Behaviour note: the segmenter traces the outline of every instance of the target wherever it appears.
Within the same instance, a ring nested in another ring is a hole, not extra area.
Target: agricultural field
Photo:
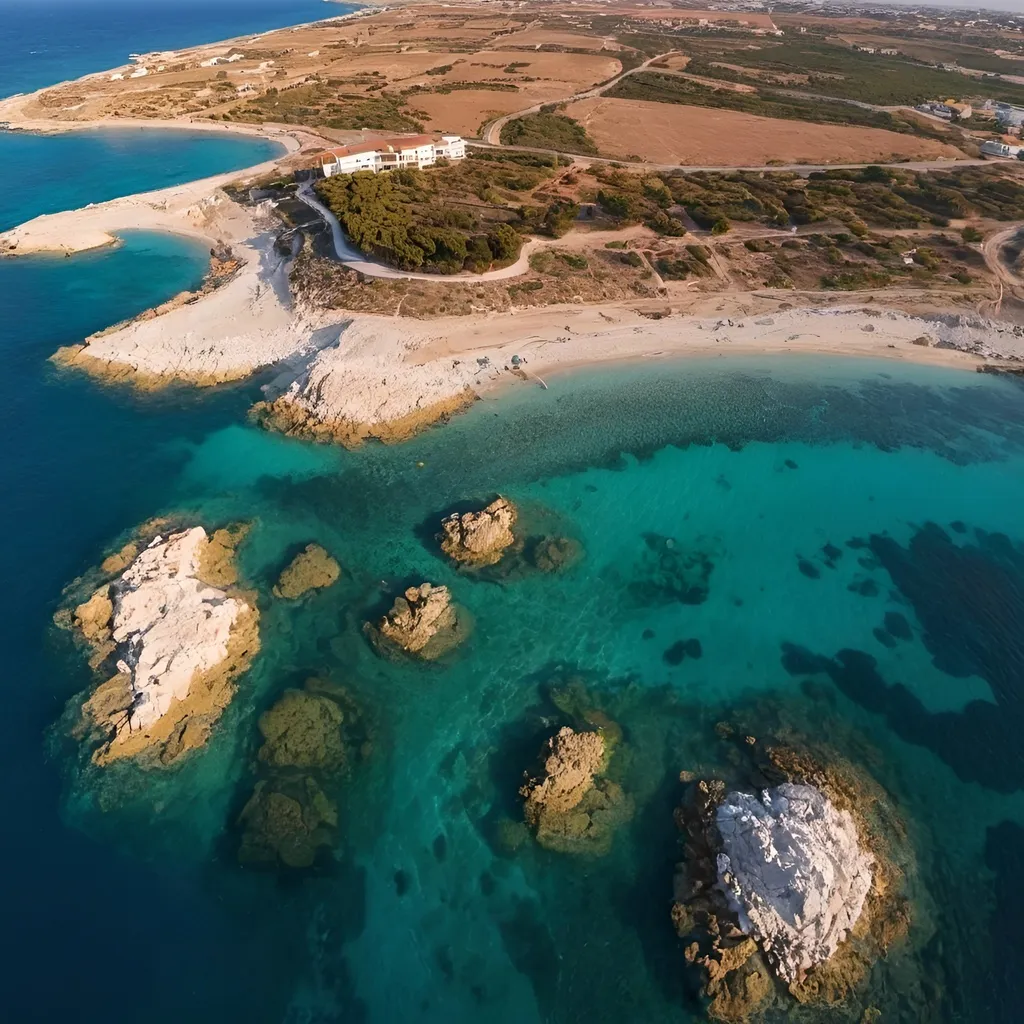
[[[879,162],[922,159],[962,158],[964,153],[948,143],[870,127],[848,127],[840,124],[812,125],[793,120],[779,120],[731,109],[718,109],[658,102],[601,97],[568,105],[563,113],[579,122],[602,154],[622,159],[636,159],[658,164],[679,164],[699,166],[737,166]]]
[[[834,124],[874,128],[943,141],[958,141],[962,134],[947,124],[933,122],[902,110],[882,110],[790,91],[759,89],[748,83],[736,83],[732,89],[723,88],[729,83],[689,74],[681,75],[651,70],[637,73],[622,80],[604,95],[614,98],[729,109],[781,120],[797,120],[820,124]],[[691,62],[690,69],[699,68],[706,71],[725,70],[723,66]]]
[[[981,77],[969,78],[957,72],[943,70],[915,60],[907,54],[891,56],[861,52],[838,40],[794,39],[759,43],[756,48],[735,45],[733,41],[700,43],[687,70],[707,77],[750,82],[769,76],[799,76],[807,79],[788,82],[788,87],[800,92],[852,100],[883,106],[910,105],[938,97],[956,97],[989,98],[1024,103],[1024,85]],[[902,43],[890,39],[889,47],[902,48]]]

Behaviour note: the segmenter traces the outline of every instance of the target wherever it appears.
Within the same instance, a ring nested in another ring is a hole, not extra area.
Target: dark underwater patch
[[[394,874],[394,882],[396,894],[399,898],[403,897],[409,891],[410,885],[410,878],[407,872],[403,870],[396,870]]]
[[[879,627],[873,628],[873,634],[876,640],[884,646],[890,649],[896,647],[896,640],[885,630]]]
[[[899,640],[910,641],[913,637],[912,631],[910,625],[905,616],[898,612],[891,611],[885,613],[884,620],[884,627],[888,634]]]
[[[864,651],[843,649],[833,658],[818,655],[800,646],[787,643],[783,645],[782,665],[793,676],[826,673],[843,694],[874,713],[882,715],[895,734],[905,741],[932,750],[965,782],[977,782],[997,792],[1010,793],[1024,787],[1024,762],[1020,741],[1020,712],[1006,714],[1001,706],[984,701],[972,701],[960,712],[931,712],[902,683],[888,684],[878,670],[876,660]]]
[[[515,968],[530,981],[539,1004],[545,1016],[557,1006],[560,955],[551,933],[544,922],[541,908],[533,901],[517,898],[512,915],[498,922],[499,932],[507,955]]]
[[[879,587],[872,579],[860,579],[852,582],[847,586],[847,590],[865,597],[874,597],[879,595]]]
[[[784,462],[785,467],[789,469],[794,470],[798,469],[798,464],[793,460],[787,458]]]
[[[819,579],[821,574],[817,567],[812,562],[799,556],[798,561],[798,570],[806,577],[812,579]]]
[[[984,855],[986,866],[996,875],[993,884],[993,911],[990,922],[993,947],[999,953],[988,962],[995,981],[991,994],[993,1004],[988,1019],[999,1024],[1019,1021],[1024,998],[1024,973],[1020,966],[1024,961],[1024,936],[1017,925],[1024,915],[1024,887],[1020,884],[1024,873],[1024,828],[1015,821],[1004,821],[987,829]]]
[[[436,836],[432,845],[432,851],[435,859],[438,863],[442,863],[446,860],[448,848],[447,837],[442,833]]]
[[[714,566],[708,554],[703,551],[685,548],[672,538],[653,533],[644,533],[643,537],[645,549],[632,580],[628,584],[628,590],[635,603],[646,606],[657,606],[674,603],[697,605],[703,603],[708,595],[710,577]]]
[[[837,547],[829,542],[823,546],[822,551],[826,561],[830,568],[834,568],[837,561],[842,557],[843,553],[842,549]]]
[[[664,651],[662,657],[665,662],[672,666],[678,666],[687,658],[696,660],[702,656],[702,645],[698,639],[693,638],[677,641]]]

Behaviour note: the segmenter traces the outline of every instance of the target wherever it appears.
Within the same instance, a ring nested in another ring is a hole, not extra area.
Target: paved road
[[[528,242],[524,245],[516,262],[506,267],[478,274],[467,272],[456,274],[441,274],[403,271],[380,262],[368,260],[365,255],[352,244],[345,234],[336,216],[316,198],[311,183],[300,184],[296,194],[297,198],[318,213],[330,229],[337,258],[343,265],[368,277],[386,279],[421,280],[436,282],[470,281],[475,282],[512,278],[524,274],[529,267],[529,254],[543,242]]]

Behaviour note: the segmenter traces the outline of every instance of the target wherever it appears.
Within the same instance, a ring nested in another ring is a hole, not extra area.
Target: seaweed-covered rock
[[[258,728],[265,741],[259,751],[259,760],[272,767],[311,768],[330,770],[342,767],[347,758],[342,732],[345,715],[338,703],[325,695],[292,689],[286,691],[274,705],[259,718]]]
[[[453,603],[447,587],[424,583],[419,586],[408,588],[402,596],[396,598],[391,610],[376,625],[367,623],[364,629],[378,650],[385,654],[397,651],[425,660],[436,659],[462,642],[468,632],[468,614]]]
[[[316,544],[308,544],[283,571],[273,590],[274,597],[294,600],[315,589],[323,589],[331,586],[340,578],[340,567],[336,560],[322,547]]]
[[[802,980],[809,969],[829,959],[860,916],[872,882],[873,855],[861,849],[854,821],[848,812],[838,811],[821,791],[811,786],[785,783],[758,796],[737,792],[730,793],[715,812],[722,848],[717,858],[718,882],[739,919],[740,930],[756,939],[779,976],[786,982]]]
[[[108,677],[82,705],[85,728],[100,734],[101,744],[93,755],[97,764],[139,755],[149,763],[165,763],[206,742],[212,727],[234,694],[234,679],[246,668],[259,648],[258,611],[248,596],[226,590],[228,580],[238,579],[231,560],[242,531],[218,530],[212,537],[200,526],[153,538],[120,575],[99,588],[73,612],[72,624],[94,650],[90,663],[97,669],[109,661]]]
[[[455,513],[442,520],[440,538],[442,551],[451,559],[470,568],[478,568],[492,565],[499,561],[506,550],[516,542],[512,530],[517,518],[516,507],[505,498],[500,497],[479,512]]]
[[[544,747],[542,772],[538,778],[529,778],[520,791],[525,800],[525,818],[541,845],[557,851],[602,854],[608,852],[615,829],[632,815],[632,803],[617,783],[603,777],[608,759],[604,737],[596,732],[578,732],[569,727],[564,727],[547,741]]]
[[[311,776],[302,776],[293,779],[265,780],[258,782],[239,819],[243,832],[238,854],[239,861],[245,865],[271,867],[279,864],[289,868],[307,868],[313,865],[320,848],[330,846],[338,821],[337,808]]]

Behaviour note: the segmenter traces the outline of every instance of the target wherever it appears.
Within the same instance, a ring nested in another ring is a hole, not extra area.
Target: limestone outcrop
[[[222,530],[211,536],[199,526],[154,538],[114,580],[102,586],[74,610],[73,623],[93,648],[93,667],[110,662],[117,672],[98,687],[83,705],[84,721],[101,733],[102,741],[93,758],[98,763],[139,755],[166,764],[191,748],[202,745],[234,692],[234,678],[247,667],[259,647],[258,613],[253,602],[241,593],[228,593],[226,581],[236,579],[232,558],[240,534]]]
[[[454,561],[470,568],[478,568],[493,565],[499,561],[506,550],[517,541],[512,530],[517,518],[516,507],[505,498],[500,497],[478,512],[455,513],[442,520],[439,538],[443,552]]]
[[[610,753],[602,733],[576,730],[566,726],[546,742],[542,755],[542,771],[537,778],[528,778],[520,792],[525,799],[524,817],[541,845],[560,852],[603,854],[607,852],[615,829],[632,815],[632,804],[617,784],[603,777]]]
[[[797,1003],[845,1009],[840,1019],[857,1020],[879,991],[866,988],[866,979],[894,947],[908,937],[911,921],[910,880],[916,877],[915,859],[905,826],[886,791],[861,768],[827,747],[765,744],[745,728],[722,722],[715,726],[731,783],[680,773],[687,790],[675,818],[685,842],[685,857],[675,870],[672,921],[686,948],[686,960],[695,967],[711,1019],[741,1022],[760,1012],[789,1013]],[[905,967],[894,967],[895,975],[882,984],[905,991]],[[913,1019],[931,1019],[928,1012]]]
[[[741,931],[757,940],[776,973],[787,983],[802,980],[809,969],[829,959],[858,920],[872,883],[873,855],[861,849],[855,825],[849,812],[837,810],[821,791],[811,786],[785,783],[756,796],[739,792],[729,793],[717,809],[716,820],[722,848],[717,857],[718,883],[738,918]]]
[[[395,600],[391,610],[375,624],[366,623],[365,631],[378,650],[384,654],[397,652],[428,660],[436,659],[462,642],[469,630],[468,615],[453,602],[447,587],[426,583],[411,587]]]
[[[294,600],[315,589],[322,589],[332,586],[340,577],[340,567],[335,559],[322,547],[316,544],[308,544],[282,572],[277,584],[273,588],[274,597]]]

